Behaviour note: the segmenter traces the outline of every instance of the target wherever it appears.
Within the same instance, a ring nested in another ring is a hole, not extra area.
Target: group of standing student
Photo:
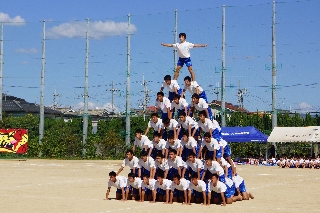
[[[213,117],[205,92],[196,82],[190,57],[190,50],[194,47],[204,47],[208,45],[193,44],[186,41],[186,34],[179,33],[180,43],[174,44],[161,44],[164,46],[173,47],[178,50],[179,58],[173,81],[170,75],[166,75],[154,106],[162,112],[161,119],[156,112],[152,114],[145,132],[140,129],[136,130],[136,136],[132,150],[128,150],[121,166],[117,173],[112,171],[109,175],[108,189],[106,195],[107,200],[112,186],[117,187],[116,199],[124,201],[133,199],[141,202],[145,201],[170,203],[181,202],[189,206],[192,202],[201,203],[207,205],[220,203],[224,206],[233,202],[253,198],[252,194],[247,192],[243,178],[236,173],[236,168],[231,158],[231,151],[229,145],[221,136],[221,129],[218,123]],[[180,69],[185,63],[191,75],[184,78],[185,86],[182,90],[177,81]],[[119,175],[125,166],[130,166],[130,172],[127,177]],[[188,104],[184,97],[186,90],[192,94],[192,103]],[[153,128],[153,139],[151,140],[145,135]],[[169,89],[169,97],[164,97],[163,88]],[[193,117],[196,108],[198,112],[199,121],[196,121]],[[141,150],[139,158],[134,155],[138,146]],[[178,120],[173,119],[175,111],[178,113]]]

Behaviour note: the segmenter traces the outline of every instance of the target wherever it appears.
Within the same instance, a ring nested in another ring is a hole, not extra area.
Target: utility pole
[[[178,18],[177,20],[178,13],[176,8],[175,13],[175,20],[174,35],[174,44],[177,43],[177,36],[178,36],[177,32],[178,24]],[[174,48],[173,47],[174,61],[173,72],[175,72],[177,64],[177,50]]]
[[[2,112],[3,108],[2,99],[3,81],[3,31],[4,33],[3,28],[3,22],[1,22],[1,26],[0,33],[1,33],[0,38],[0,92],[1,96],[0,101],[0,121],[2,121]]]
[[[115,88],[114,87],[114,83],[112,80],[112,86],[111,90],[108,91],[111,91],[112,95],[112,111],[114,115],[114,93],[119,91],[121,91]]]
[[[277,118],[276,99],[276,3],[277,2],[273,1],[273,7],[272,26],[272,129],[277,126]]]
[[[39,142],[40,146],[42,143],[41,139],[42,140],[44,136],[44,87],[45,69],[45,63],[46,65],[45,58],[45,25],[46,23],[44,19],[43,24],[43,32],[42,51],[42,61],[41,80],[41,85],[40,104],[40,115],[39,134]],[[42,153],[40,151],[39,156],[40,158],[42,154]]]
[[[126,95],[126,138],[125,136],[126,145],[130,145],[130,14],[128,14],[128,26],[127,45],[127,76]]]
[[[55,110],[57,107],[58,106],[57,101],[57,97],[58,97],[61,95],[56,93],[56,89],[54,89],[53,98],[54,103],[53,104],[53,109]]]
[[[216,86],[214,90],[214,92],[216,95],[216,99],[218,102],[219,92],[220,94],[220,89],[219,82],[216,82]]]
[[[88,133],[88,75],[89,51],[89,19],[87,19],[87,23],[86,40],[86,49],[85,68],[85,73],[84,92],[84,103],[83,122],[83,133],[82,150],[82,157],[84,158],[86,153],[86,149],[84,148],[86,141]]]
[[[241,109],[244,109],[244,105],[243,94],[244,96],[247,92],[247,89],[246,88],[242,88],[241,90],[240,84],[240,80],[238,80],[238,92],[237,94],[238,98],[238,102]]]
[[[221,126],[224,127],[226,126],[225,108],[225,5],[223,5],[222,10],[222,70],[221,87],[221,115],[222,117],[221,122]]]

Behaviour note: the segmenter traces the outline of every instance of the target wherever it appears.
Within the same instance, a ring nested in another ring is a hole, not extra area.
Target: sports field
[[[212,205],[209,207],[194,204],[190,206],[184,206],[180,204],[166,205],[161,203],[151,204],[147,202],[141,203],[133,201],[122,202],[112,199],[108,201],[104,200],[108,179],[108,173],[113,170],[118,170],[121,161],[87,161],[45,160],[29,160],[25,161],[11,160],[0,160],[0,175],[2,183],[0,187],[1,208],[0,212],[7,213],[18,212],[29,213],[42,212],[40,213],[59,212],[93,213],[108,212],[153,212],[157,213],[170,212],[211,212],[215,211],[232,213],[230,212],[320,212],[319,204],[320,174],[320,170],[300,169],[280,169],[276,167],[254,166],[238,166],[237,171],[244,178],[248,191],[252,192],[255,197],[255,200],[243,201],[234,203],[225,207],[217,205]],[[112,188],[111,198],[115,198],[115,188]],[[128,171],[128,167],[120,174],[126,176]]]

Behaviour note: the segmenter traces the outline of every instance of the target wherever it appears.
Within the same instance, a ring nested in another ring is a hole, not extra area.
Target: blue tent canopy
[[[254,127],[252,126],[249,126],[245,127],[221,127],[221,130],[222,138],[228,142],[255,142],[266,143],[268,138],[268,136],[264,134]]]

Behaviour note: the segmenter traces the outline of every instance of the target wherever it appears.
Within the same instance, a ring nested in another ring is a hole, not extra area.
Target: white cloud
[[[23,25],[25,24],[25,20],[20,16],[16,16],[12,18],[7,14],[2,12],[0,12],[0,22],[4,22],[5,24],[10,25],[16,26]]]
[[[98,21],[94,21],[89,23],[89,35],[91,38],[100,39],[107,36],[112,36],[126,34],[128,26],[127,22],[123,22],[105,21],[106,22]],[[53,27],[47,30],[46,35],[51,38],[60,38],[64,37],[68,38],[81,37],[85,37],[87,29],[87,24],[84,20],[80,22],[70,22],[61,24]],[[130,32],[133,33],[137,31],[136,25],[130,24]]]
[[[112,104],[110,103],[106,103],[102,105],[98,104],[99,103],[88,102],[88,109],[92,110],[93,109],[105,109],[110,112],[112,112]],[[80,102],[74,106],[75,111],[76,110],[83,109],[84,107],[84,102]],[[119,109],[116,107],[114,107],[114,111],[115,113],[119,112]]]
[[[298,111],[301,113],[305,113],[309,112],[316,111],[315,107],[314,107],[310,105],[305,102],[301,102],[303,103],[300,103],[298,108],[300,109]]]
[[[16,49],[15,52],[20,53],[34,54],[38,52],[37,51],[35,48],[28,49],[20,48],[21,49]]]

